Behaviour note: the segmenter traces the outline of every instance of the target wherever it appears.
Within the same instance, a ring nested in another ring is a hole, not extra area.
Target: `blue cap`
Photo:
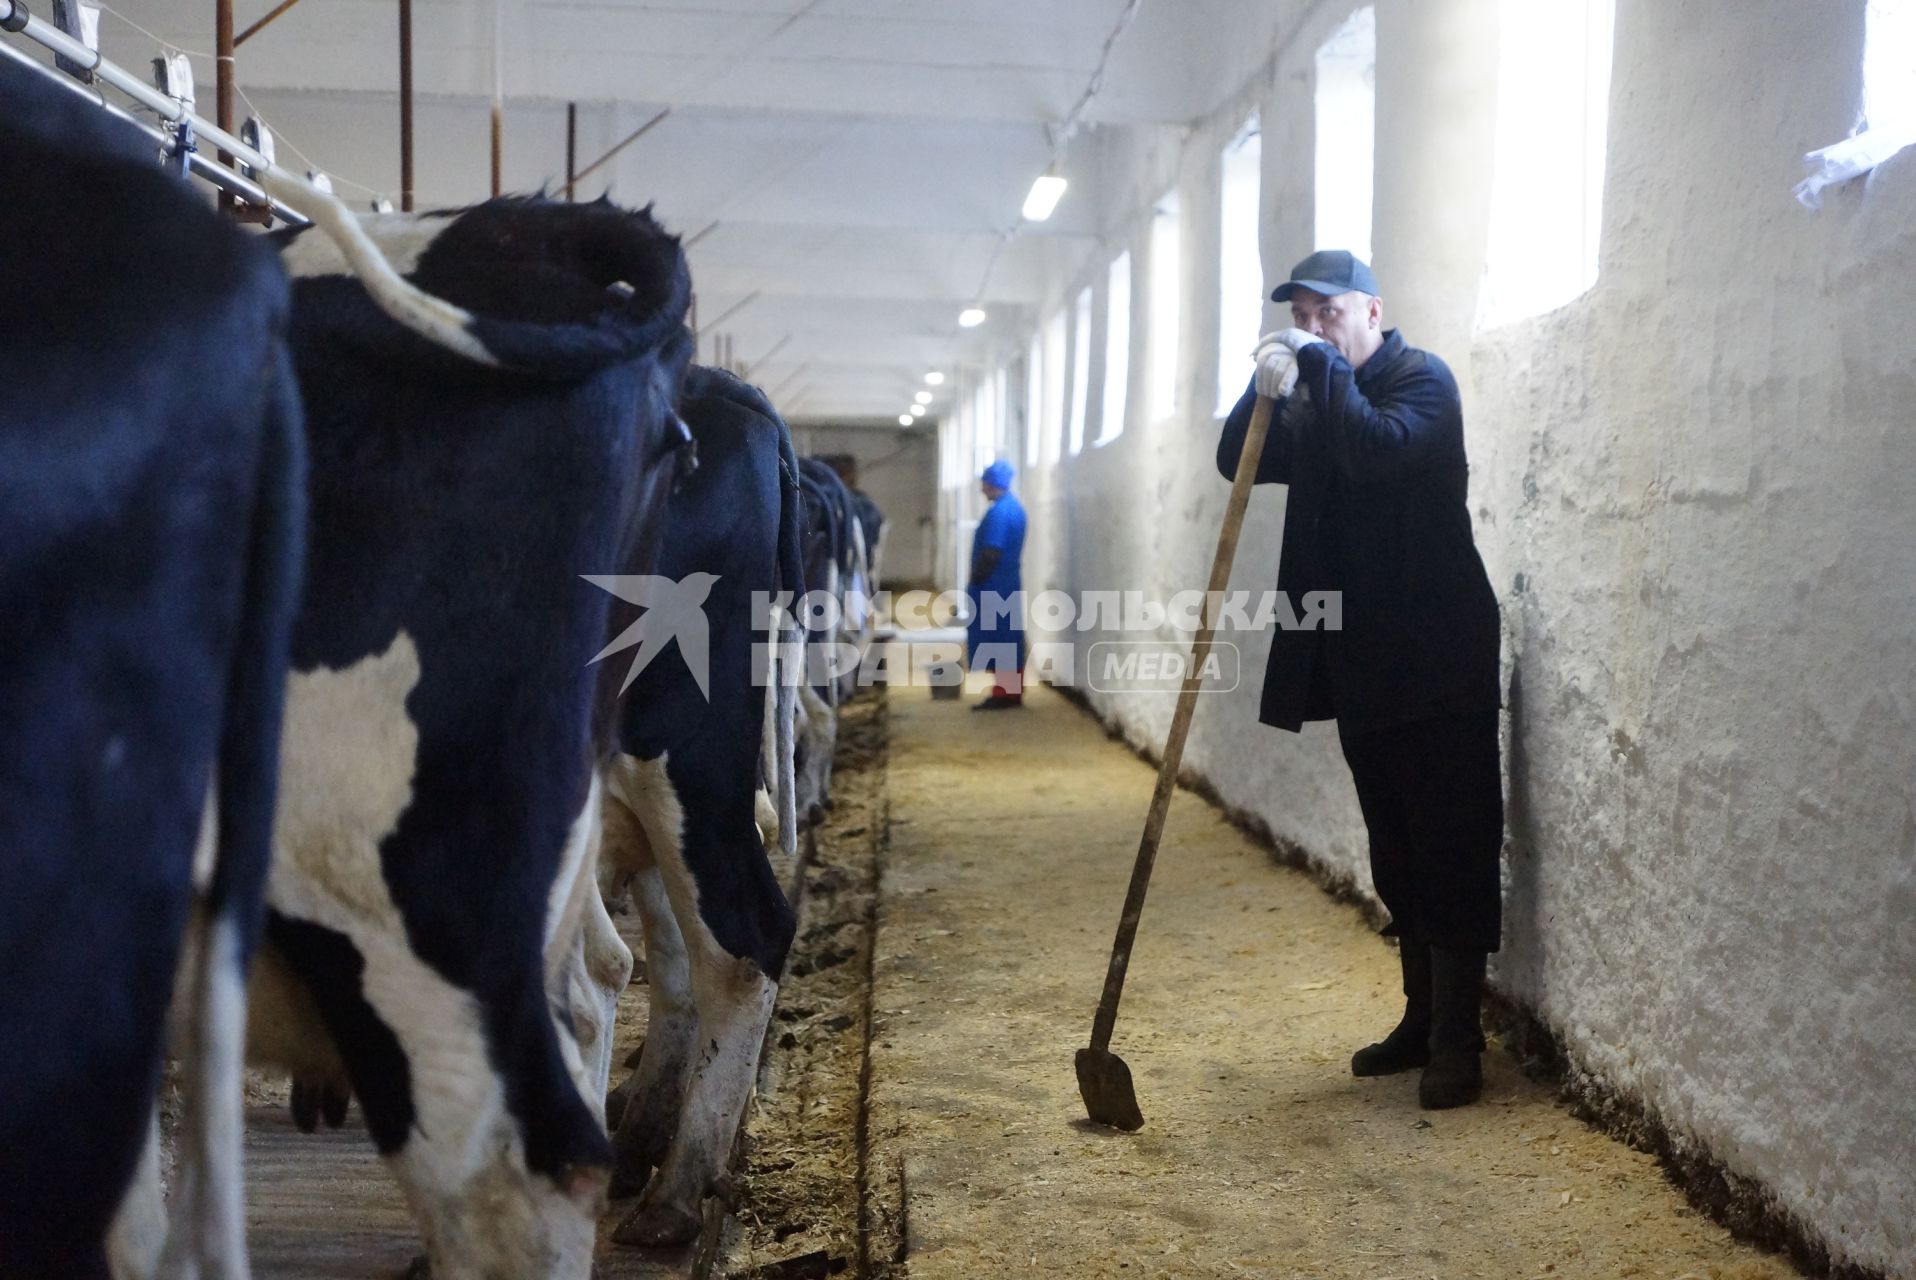
[[[1347,250],[1323,250],[1306,257],[1294,267],[1289,280],[1276,288],[1271,296],[1274,302],[1288,302],[1297,288],[1306,288],[1329,298],[1355,291],[1378,297],[1379,290],[1374,276],[1365,262]]]
[[[996,488],[1008,490],[1011,486],[1014,473],[1012,465],[1003,459],[992,462],[983,472],[981,478],[983,482]]]

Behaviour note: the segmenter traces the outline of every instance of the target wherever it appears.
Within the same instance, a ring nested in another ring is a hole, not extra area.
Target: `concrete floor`
[[[915,1279],[1009,1275],[1334,1277],[1340,1280],[1674,1277],[1760,1280],[1797,1274],[1692,1212],[1650,1159],[1587,1129],[1494,1052],[1483,1104],[1446,1114],[1418,1110],[1414,1074],[1362,1082],[1348,1075],[1348,1053],[1389,1028],[1401,1008],[1395,955],[1358,917],[1250,842],[1200,799],[1182,792],[1173,806],[1113,1045],[1132,1067],[1147,1127],[1133,1136],[1088,1126],[1076,1091],[1072,1053],[1086,1041],[1154,772],[1053,693],[1036,691],[1023,711],[981,714],[913,689],[891,694],[890,847],[884,861],[875,968],[871,1163],[882,1179],[903,1175],[907,1273]]]

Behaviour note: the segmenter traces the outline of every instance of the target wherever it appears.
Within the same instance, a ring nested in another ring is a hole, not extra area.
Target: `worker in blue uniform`
[[[995,679],[992,691],[973,710],[1001,710],[1022,707],[1024,646],[1021,556],[1026,530],[1026,511],[1010,489],[1013,477],[1012,464],[998,459],[982,472],[981,490],[990,503],[974,533],[968,592],[972,612],[967,627],[967,656],[972,671],[990,671]]]

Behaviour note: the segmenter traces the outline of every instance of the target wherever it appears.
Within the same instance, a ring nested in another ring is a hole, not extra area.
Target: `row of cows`
[[[0,1278],[245,1277],[242,1064],[273,1065],[293,1077],[296,1116],[338,1122],[352,1097],[415,1215],[433,1275],[452,1278],[586,1277],[608,1190],[641,1193],[616,1238],[651,1246],[688,1240],[733,1144],[795,922],[766,855],[829,801],[832,722],[851,679],[807,676],[809,653],[868,644],[878,513],[825,466],[795,458],[788,430],[759,391],[693,360],[681,246],[644,212],[525,198],[258,238],[223,222],[114,120],[19,70],[0,64],[0,292],[9,302],[0,348],[0,940]],[[615,1002],[633,967],[604,902],[629,891],[643,925],[651,1015],[644,1050],[606,1125]],[[183,1103],[171,1189],[162,1197],[155,1099],[166,1054],[179,1060]],[[850,604],[823,630],[790,611],[759,617],[754,594],[803,596],[808,584]],[[690,592],[703,628],[659,626],[661,587]]]

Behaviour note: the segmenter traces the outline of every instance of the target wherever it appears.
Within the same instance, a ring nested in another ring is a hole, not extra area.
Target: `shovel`
[[[1095,1016],[1090,1045],[1076,1053],[1076,1074],[1087,1113],[1092,1122],[1133,1132],[1144,1124],[1127,1063],[1109,1049],[1130,957],[1196,703],[1203,681],[1203,668],[1213,643],[1218,605],[1226,586],[1270,422],[1273,400],[1259,396],[1247,432],[1226,509],[1209,580],[1202,621],[1193,644],[1191,664],[1181,688],[1116,935],[1104,988]]]

